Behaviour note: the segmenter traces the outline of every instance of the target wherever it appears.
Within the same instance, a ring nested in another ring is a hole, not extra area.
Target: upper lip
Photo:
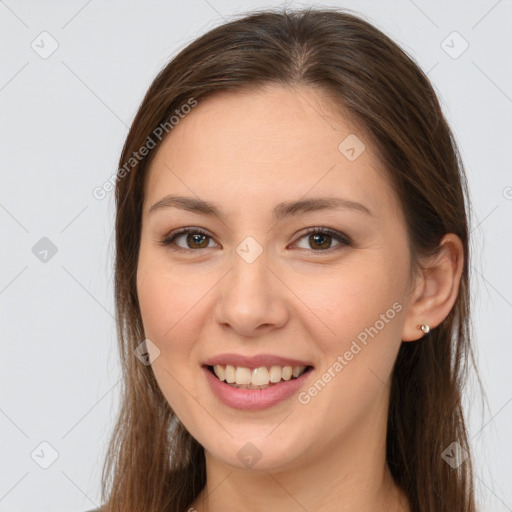
[[[313,366],[308,362],[291,358],[268,354],[261,354],[253,356],[245,356],[233,353],[226,353],[214,356],[204,361],[203,365],[209,366],[220,365],[229,365],[252,368],[275,365],[284,367],[285,366]]]

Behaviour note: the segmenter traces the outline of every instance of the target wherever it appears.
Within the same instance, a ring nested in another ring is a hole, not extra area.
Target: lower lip
[[[253,390],[233,387],[217,378],[207,367],[203,367],[208,381],[211,387],[213,392],[221,402],[230,407],[242,410],[259,410],[271,407],[295,394],[304,384],[309,377],[312,369],[308,370],[298,378],[287,381],[283,381],[278,384],[261,390],[257,389]]]

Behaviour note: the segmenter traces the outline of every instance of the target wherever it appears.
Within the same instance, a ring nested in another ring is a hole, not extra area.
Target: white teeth
[[[284,366],[282,370],[282,379],[286,381],[291,379],[293,371],[293,368],[290,366]]]
[[[270,376],[270,382],[275,383],[279,382],[281,380],[281,376],[282,370],[280,366],[271,366],[269,374]]]
[[[214,365],[213,369],[215,374],[220,380],[236,386],[250,386],[249,389],[254,389],[253,386],[267,386],[271,383],[275,384],[282,380],[287,381],[300,376],[306,368],[306,366],[282,366],[274,365],[269,368],[262,366],[252,370],[246,367],[236,367],[232,365]]]
[[[226,377],[226,375],[225,368],[221,365],[215,365],[214,367],[214,371],[215,373],[221,381],[224,381]]]
[[[236,370],[235,376],[235,380],[236,384],[242,385],[243,384],[251,384],[251,371],[249,368],[241,367],[237,367]]]
[[[231,365],[226,365],[225,372],[225,378],[227,383],[234,383],[235,381],[235,367]]]
[[[296,378],[300,375],[301,371],[303,371],[300,366],[295,366],[297,367],[293,367],[292,375]]]
[[[265,385],[269,384],[269,373],[266,367],[260,367],[253,370],[252,375],[251,384],[256,385]]]

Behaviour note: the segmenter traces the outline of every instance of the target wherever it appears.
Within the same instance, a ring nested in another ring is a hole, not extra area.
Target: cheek
[[[381,315],[385,315],[384,321],[390,318],[392,320],[396,317],[397,307],[393,308],[393,303],[401,301],[403,294],[401,279],[392,273],[385,263],[366,258],[354,264],[347,263],[336,270],[326,273],[294,279],[294,292],[305,306],[302,319],[308,321],[312,333],[320,334],[326,343],[336,346],[336,341],[353,339],[361,332],[378,322],[377,327],[382,331]],[[388,332],[391,322],[385,322]],[[288,280],[292,280],[293,276],[289,275]],[[316,335],[311,339],[317,339]]]
[[[160,353],[151,364],[157,383],[170,406],[183,423],[189,424],[196,419],[189,414],[194,410],[194,399],[196,382],[190,367],[195,342],[198,338],[200,322],[193,318],[198,309],[193,307],[199,300],[197,287],[195,293],[191,292],[190,288],[182,278],[173,278],[170,273],[162,270],[155,261],[140,259],[137,275],[137,290],[145,336],[157,345]]]
[[[163,349],[176,338],[176,334],[180,331],[180,338],[187,338],[182,329],[195,325],[190,320],[197,310],[197,306],[204,292],[205,283],[201,284],[195,277],[183,272],[171,271],[168,262],[148,251],[141,250],[137,272],[137,292],[145,333],[148,338],[153,338],[164,345]]]
[[[174,304],[170,302],[171,296],[169,288],[166,284],[167,280],[165,275],[161,275],[154,270],[150,271],[146,271],[146,265],[139,265],[137,277],[137,292],[145,334],[150,339],[160,340],[173,325],[174,309]]]
[[[392,272],[391,257],[376,260],[360,259],[357,263],[347,262],[345,268],[321,277],[302,279],[295,289],[296,293],[314,314],[303,308],[302,323],[323,354],[319,372],[321,379],[318,389],[324,384],[332,391],[322,394],[323,398],[317,401],[318,405],[325,400],[324,406],[328,407],[333,393],[340,397],[337,402],[355,407],[354,396],[361,400],[361,404],[376,397],[391,372],[401,341],[400,334],[402,330],[404,307],[402,303],[404,279]]]
[[[402,305],[383,283],[378,287],[373,284],[371,294],[368,287],[359,291],[360,280],[345,280],[345,289],[334,286],[329,290],[332,301],[324,303],[320,313],[330,330],[321,328],[322,334],[318,334],[318,320],[313,320],[306,328],[312,336],[316,333],[315,341],[322,354],[316,377],[298,398],[303,407],[304,421],[308,422],[308,430],[323,432],[324,439],[319,443],[327,443],[334,440],[341,433],[349,431],[351,426],[365,423],[364,418],[385,413],[385,402],[388,389],[387,382],[392,372],[395,360],[401,343]],[[336,425],[336,429],[325,431],[325,425]]]

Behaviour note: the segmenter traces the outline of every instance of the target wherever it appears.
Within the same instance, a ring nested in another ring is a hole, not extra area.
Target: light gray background
[[[0,277],[1,339],[0,462],[0,511],[82,511],[99,505],[99,472],[118,403],[119,382],[113,300],[112,271],[114,195],[97,201],[91,191],[114,173],[128,127],[152,78],[181,47],[234,13],[281,3],[222,0],[191,0],[187,2],[78,0],[56,2],[0,0],[0,46],[3,50],[0,72],[0,215],[2,235]],[[512,144],[512,77],[510,59],[512,44],[512,0],[450,1],[403,0],[391,2],[362,0],[323,3],[351,8],[382,29],[415,58],[433,81],[462,152],[470,183],[475,215],[472,229],[474,256],[472,267],[475,339],[480,369],[489,399],[489,410],[481,408],[473,384],[466,397],[479,498],[485,511],[512,511],[512,452],[511,319],[512,309],[512,272],[510,264],[512,204],[512,172],[509,155]],[[43,237],[48,237],[58,250],[43,263],[31,249]],[[59,456],[47,470],[37,465],[51,462],[52,448],[40,444],[47,441]],[[59,46],[47,59],[39,55],[50,50],[53,38]],[[465,41],[470,45],[460,56]],[[307,5],[289,2],[290,7]]]

